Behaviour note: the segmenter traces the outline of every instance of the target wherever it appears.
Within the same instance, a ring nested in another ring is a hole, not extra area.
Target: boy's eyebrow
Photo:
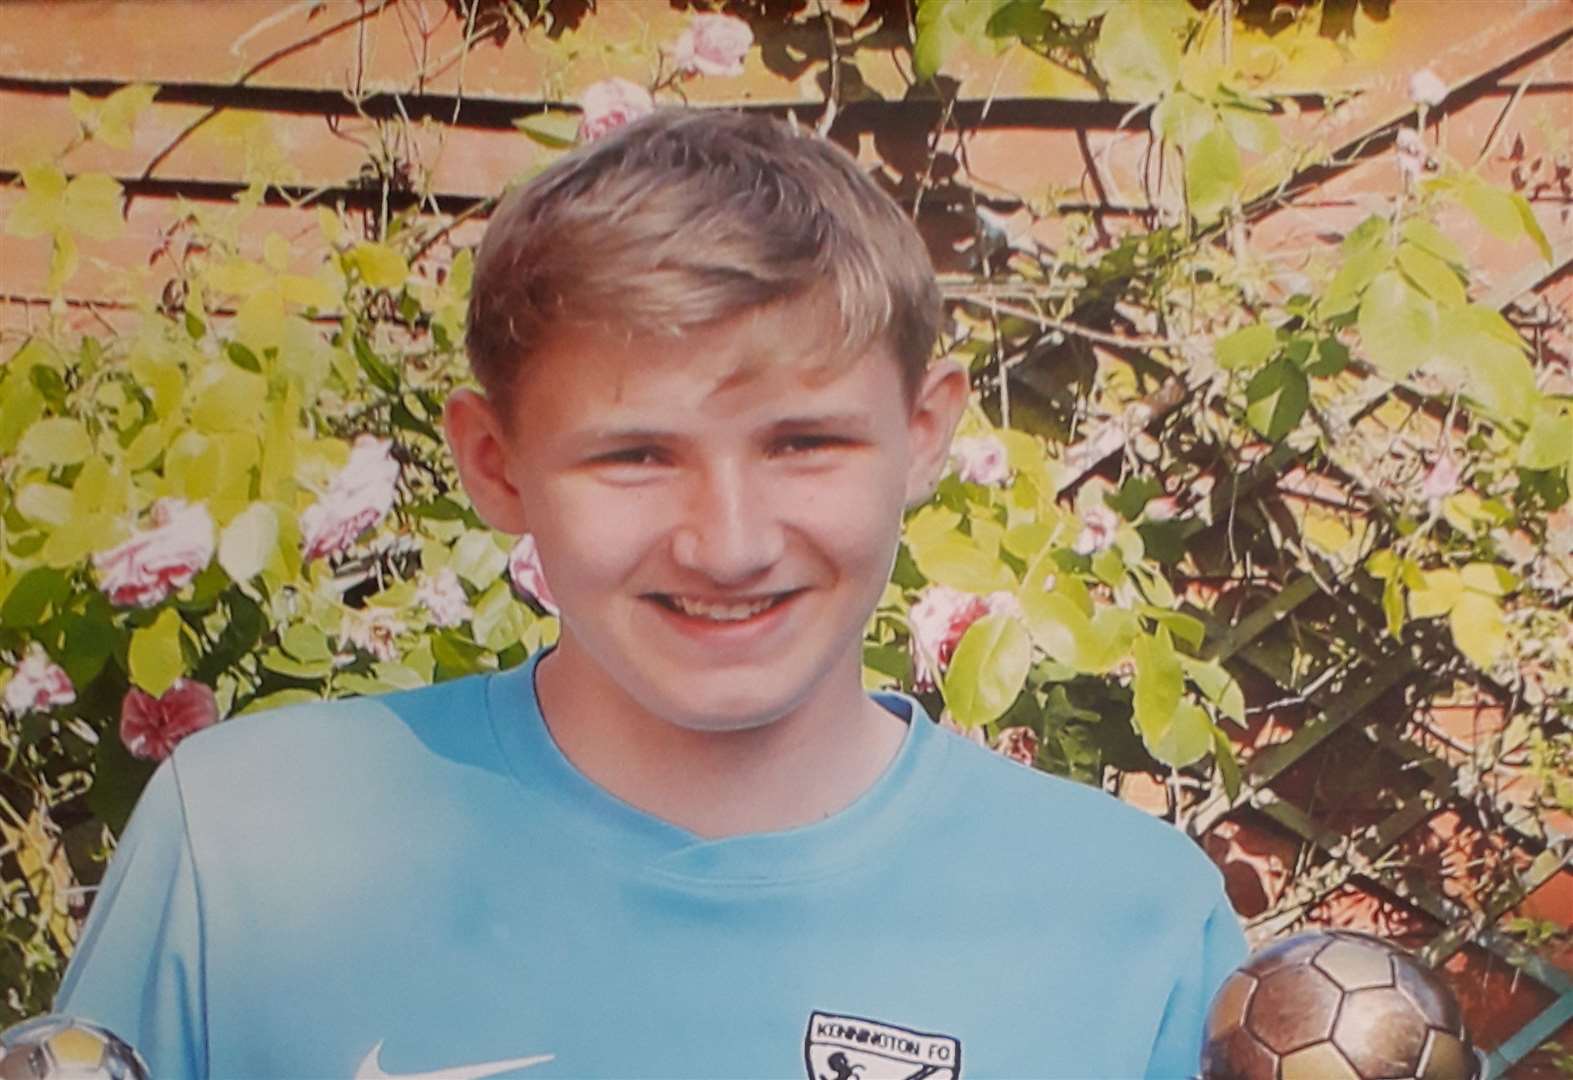
[[[771,426],[776,429],[795,429],[824,427],[847,428],[865,430],[871,427],[872,421],[868,414],[862,411],[816,414],[787,417],[775,421]]]

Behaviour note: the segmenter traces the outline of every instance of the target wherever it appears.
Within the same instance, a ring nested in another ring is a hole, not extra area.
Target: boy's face
[[[828,339],[822,310],[805,301],[737,317],[679,339],[615,337],[590,331],[560,333],[530,360],[509,402],[497,404],[472,394],[454,396],[447,426],[468,489],[481,514],[502,531],[533,533],[563,621],[556,663],[575,673],[588,702],[606,693],[683,728],[708,732],[754,727],[860,687],[862,633],[889,577],[905,504],[924,496],[944,465],[950,434],[966,399],[966,378],[957,367],[932,368],[908,406],[896,361],[882,343],[853,361],[826,368],[813,342]]]

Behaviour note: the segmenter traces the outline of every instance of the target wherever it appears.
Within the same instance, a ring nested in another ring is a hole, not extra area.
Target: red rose
[[[157,698],[134,686],[123,700],[120,724],[120,738],[133,756],[153,761],[163,761],[180,741],[194,732],[218,721],[218,708],[213,690],[203,683],[182,678]]]

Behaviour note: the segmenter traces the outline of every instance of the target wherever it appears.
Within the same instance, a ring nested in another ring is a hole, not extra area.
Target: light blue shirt
[[[1182,1076],[1196,1073],[1206,1003],[1246,949],[1215,868],[1183,834],[1099,791],[1028,770],[935,726],[909,698],[879,697],[910,728],[899,754],[876,784],[844,812],[802,828],[709,841],[636,810],[586,779],[556,748],[538,712],[532,662],[512,671],[379,698],[294,708],[229,722],[186,741],[155,775],[125,833],[57,1002],[57,1010],[101,1022],[140,1047],[158,1078],[501,1077],[813,1077],[817,1080]]]

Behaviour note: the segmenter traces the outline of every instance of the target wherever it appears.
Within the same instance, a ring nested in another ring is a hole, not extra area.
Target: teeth
[[[684,614],[720,621],[740,621],[764,611],[775,603],[775,598],[770,598],[746,604],[713,604],[678,596],[670,596],[671,604]]]

